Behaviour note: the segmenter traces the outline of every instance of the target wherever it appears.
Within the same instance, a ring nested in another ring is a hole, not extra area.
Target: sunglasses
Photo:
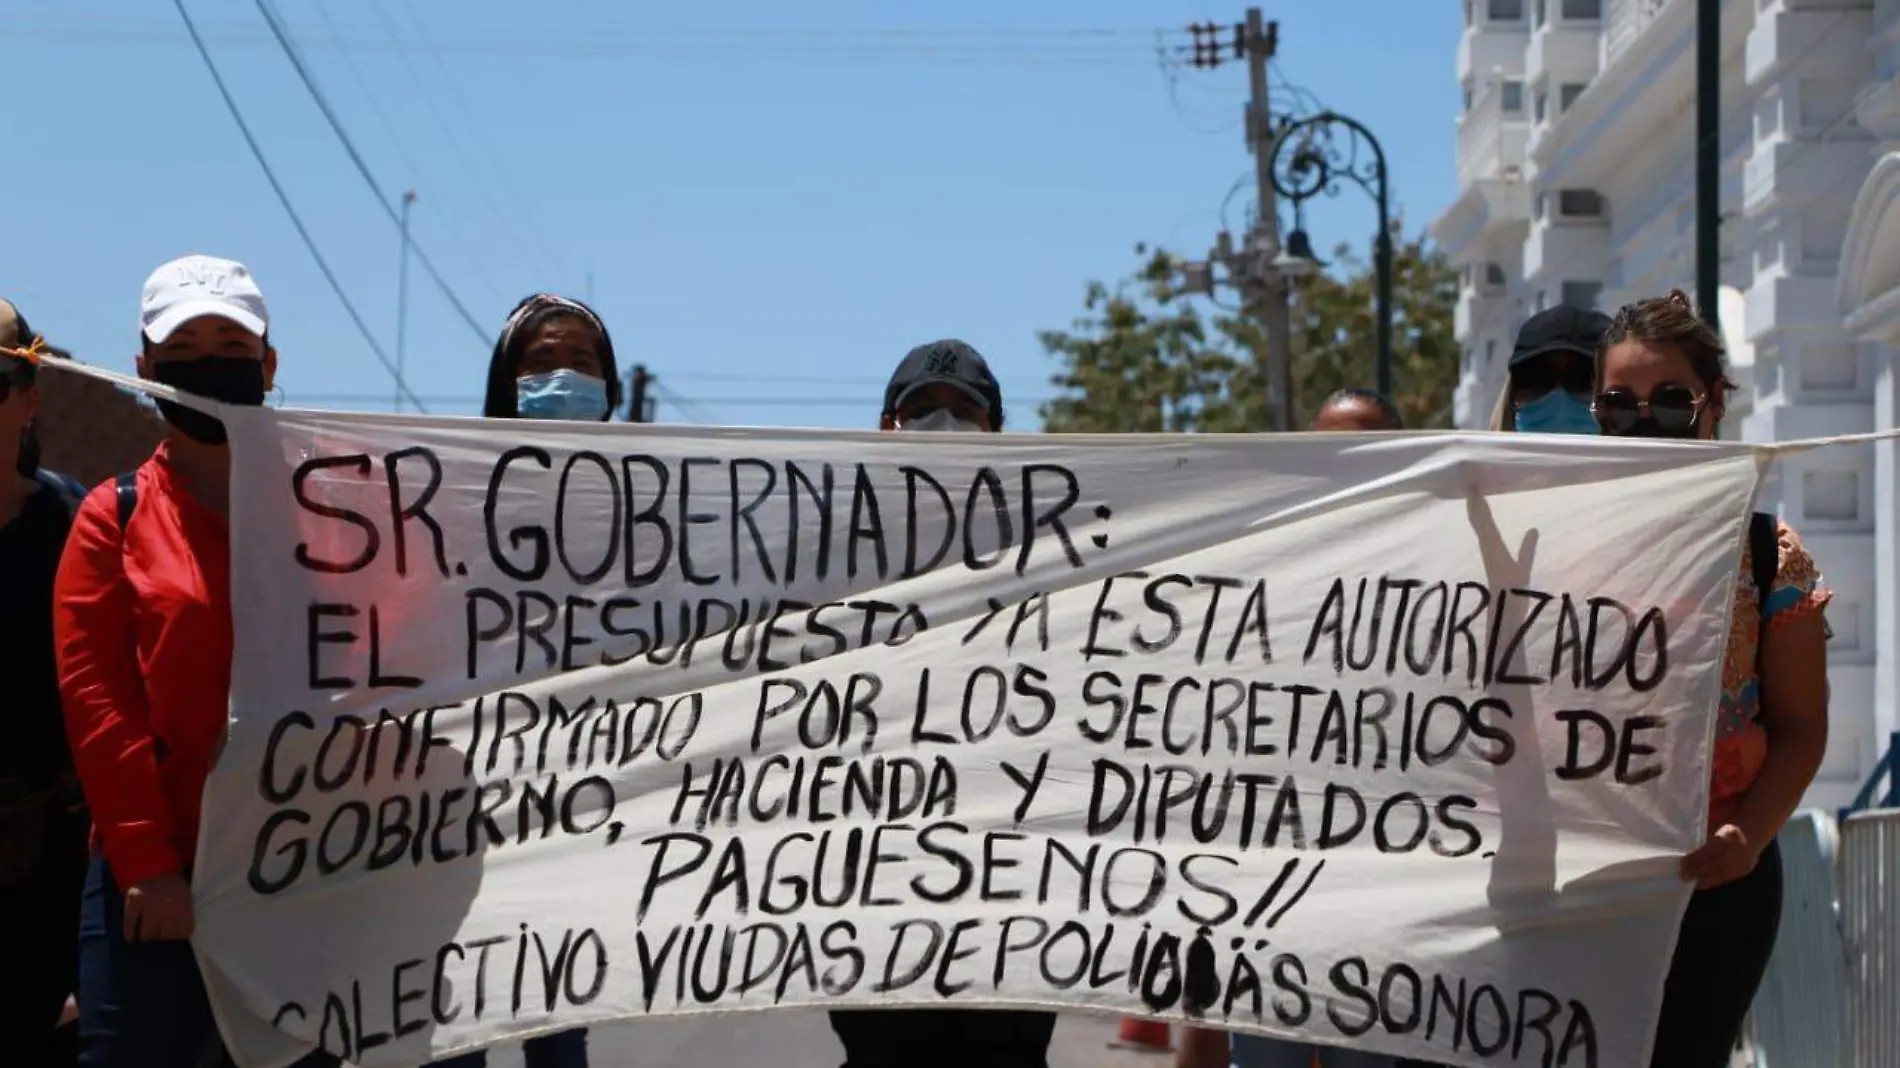
[[[1627,389],[1613,389],[1597,395],[1591,408],[1603,430],[1610,435],[1630,435],[1646,420],[1653,422],[1655,428],[1665,434],[1685,434],[1696,427],[1705,396],[1686,387],[1671,385],[1657,388],[1646,401]]]
[[[1571,361],[1559,364],[1554,361],[1534,360],[1511,370],[1511,388],[1514,394],[1529,398],[1539,398],[1559,389],[1578,398],[1590,397],[1593,387],[1593,365],[1584,361]]]

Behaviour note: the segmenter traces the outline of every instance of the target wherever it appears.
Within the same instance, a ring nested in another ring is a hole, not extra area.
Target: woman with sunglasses
[[[1530,317],[1519,330],[1508,365],[1509,378],[1492,423],[1492,430],[1595,435],[1598,431],[1590,409],[1597,350],[1610,319],[1600,312],[1568,306],[1557,306]]]
[[[1684,916],[1665,988],[1651,1065],[1655,1068],[1725,1068],[1773,948],[1781,909],[1782,873],[1774,838],[1799,803],[1820,765],[1828,736],[1824,608],[1831,594],[1794,530],[1777,521],[1772,581],[1755,580],[1754,546],[1744,550],[1724,668],[1714,751],[1708,839],[1682,861],[1682,877],[1697,887]],[[1680,290],[1623,306],[1604,336],[1593,411],[1604,433],[1612,436],[1712,440],[1731,385],[1724,372],[1724,344]]]

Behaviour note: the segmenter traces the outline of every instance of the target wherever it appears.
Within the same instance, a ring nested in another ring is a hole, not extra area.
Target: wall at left
[[[37,422],[44,467],[66,475],[89,487],[135,468],[150,456],[165,432],[161,419],[132,395],[106,381],[60,370],[50,358],[38,377],[42,402]]]

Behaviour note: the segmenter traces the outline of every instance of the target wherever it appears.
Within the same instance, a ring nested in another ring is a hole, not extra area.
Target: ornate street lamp
[[[1309,235],[1297,225],[1288,235],[1285,247],[1273,260],[1273,267],[1282,276],[1296,281],[1310,276],[1325,266],[1318,258],[1313,249]]]
[[[1377,389],[1390,397],[1393,389],[1392,328],[1393,249],[1390,228],[1390,208],[1387,165],[1381,144],[1363,124],[1349,117],[1328,111],[1290,122],[1279,130],[1270,156],[1271,178],[1275,191],[1296,206],[1318,195],[1336,195],[1342,180],[1357,184],[1377,202],[1378,226],[1374,252],[1376,317]],[[1312,262],[1308,273],[1318,265],[1311,255],[1311,244],[1303,230],[1295,230],[1289,237],[1282,262],[1302,258]],[[1291,273],[1289,263],[1280,267],[1283,273]]]

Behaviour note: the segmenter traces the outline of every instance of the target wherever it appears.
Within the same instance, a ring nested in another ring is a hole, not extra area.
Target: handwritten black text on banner
[[[1537,443],[1455,438],[963,439],[511,426],[505,438],[470,424],[279,412],[236,426],[239,600],[233,735],[211,783],[196,892],[219,1015],[247,1063],[273,1064],[314,1042],[363,1064],[401,1063],[510,1036],[611,1019],[770,1006],[1029,1005],[1149,1012],[1459,1063],[1606,1065],[1638,1060],[1682,898],[1672,862],[1700,833],[1707,737],[1754,460],[1739,451],[1598,448],[1586,467]]]

